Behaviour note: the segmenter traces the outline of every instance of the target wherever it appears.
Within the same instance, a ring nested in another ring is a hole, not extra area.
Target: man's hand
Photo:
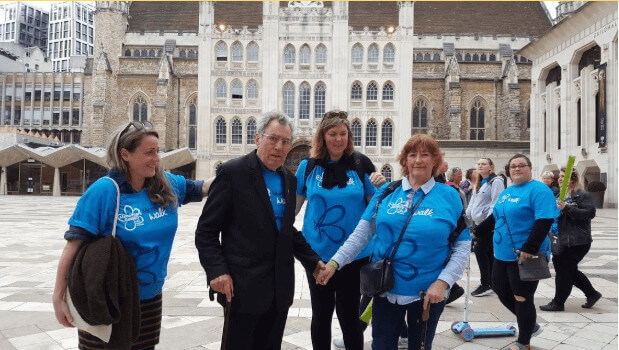
[[[371,173],[369,178],[372,184],[377,188],[378,188],[383,185],[386,181],[385,177],[380,173],[378,172]]]
[[[522,263],[525,259],[532,258],[534,255],[527,253],[523,251],[520,251],[519,258],[519,262]]]
[[[317,264],[315,269],[313,273],[313,276],[317,282],[318,285],[318,280],[321,273],[325,270],[325,266],[327,266],[321,261],[320,260]]]
[[[232,297],[234,296],[233,291],[234,290],[232,278],[229,274],[224,274],[210,281],[210,287],[217,292],[221,293],[226,295],[227,302],[231,302]]]
[[[316,279],[317,284],[326,285],[335,272],[335,267],[330,264],[326,264],[324,268],[320,273]]]
[[[429,303],[439,303],[445,299],[445,292],[449,285],[444,281],[440,280],[436,280],[428,289],[425,296],[424,300],[423,309],[427,309]]]

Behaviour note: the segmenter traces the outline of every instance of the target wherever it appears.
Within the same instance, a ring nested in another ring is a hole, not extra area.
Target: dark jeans
[[[494,258],[492,236],[493,238],[493,232],[483,237],[476,237],[477,243],[475,250],[475,254],[477,262],[479,267],[480,273],[480,280],[481,284],[487,286],[491,286],[492,270]]]
[[[534,303],[534,295],[538,285],[539,281],[522,281],[519,277],[517,261],[508,262],[495,259],[494,262],[492,278],[492,287],[502,304],[512,312],[517,317],[518,329],[518,342],[524,345],[529,345],[530,341],[536,321],[536,309]],[[517,301],[514,296],[522,296],[526,301]]]
[[[334,275],[326,286],[317,285],[311,271],[306,271],[310,290],[312,309],[311,334],[312,343],[315,350],[331,350],[331,325],[333,313],[335,308],[342,331],[345,347],[350,350],[363,349],[363,331],[359,320],[360,298],[360,280],[359,273],[361,266],[367,263],[367,259],[360,259],[349,264],[338,271]]]
[[[411,350],[420,348],[422,338],[425,336],[425,345],[427,350],[431,350],[434,337],[438,321],[443,311],[445,305],[444,301],[430,306],[430,316],[427,322],[427,330],[421,318],[423,305],[421,301],[417,301],[406,305],[398,305],[390,303],[387,298],[379,297],[375,297],[373,303],[372,334],[373,339],[372,344],[372,350],[394,350],[398,348],[398,339],[400,335],[402,321],[406,315],[408,327],[408,349]]]
[[[589,244],[570,247],[564,247],[564,252],[560,255],[553,255],[552,260],[556,274],[555,279],[555,291],[554,302],[559,305],[563,305],[569,296],[573,286],[583,291],[586,297],[593,297],[596,291],[587,277],[582,272],[578,270],[578,264],[588,252],[591,246],[591,242]]]
[[[241,350],[256,350],[260,349],[269,350],[277,350],[281,349],[282,340],[287,317],[287,312],[277,312],[274,308],[270,311],[263,314],[258,314],[238,313],[234,312],[230,313],[228,340],[228,349]]]
[[[372,298],[364,294],[362,294],[360,304],[359,313],[360,317],[363,312],[364,312]],[[403,319],[400,333],[400,337],[402,338],[406,338],[408,337],[408,333],[407,326],[405,319]],[[363,321],[360,320],[362,331],[366,330],[368,326],[368,324]]]

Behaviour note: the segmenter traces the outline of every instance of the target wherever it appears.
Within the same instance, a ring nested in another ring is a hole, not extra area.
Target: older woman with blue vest
[[[456,228],[462,213],[462,203],[457,193],[446,185],[435,182],[433,175],[443,160],[440,149],[436,141],[428,135],[413,135],[405,145],[398,158],[404,176],[400,185],[389,194],[381,195],[390,185],[383,185],[370,202],[355,230],[332,258],[326,268],[318,277],[318,282],[325,284],[335,273],[354,260],[372,239],[372,261],[389,258],[402,231],[404,235],[392,261],[394,285],[390,290],[374,297],[372,323],[373,349],[389,350],[397,349],[401,322],[406,314],[408,327],[408,349],[419,349],[421,344],[430,350],[438,321],[443,310],[450,287],[460,278],[466,266],[470,245],[469,229],[464,229],[451,245],[449,238]],[[429,317],[426,322],[422,322],[422,312],[429,308]],[[404,225],[409,215],[413,214],[408,225]]]

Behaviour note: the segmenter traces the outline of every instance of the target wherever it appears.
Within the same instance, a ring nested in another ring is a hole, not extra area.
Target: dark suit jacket
[[[286,312],[293,302],[294,286],[294,256],[308,269],[313,270],[320,259],[305,240],[301,233],[293,227],[295,212],[296,190],[296,179],[287,169],[283,169],[284,186],[286,205],[281,231],[278,230],[273,210],[262,174],[262,164],[254,151],[242,157],[226,162],[222,166],[210,188],[208,197],[197,225],[195,241],[201,263],[206,272],[208,282],[224,274],[231,274],[234,286],[234,296],[232,300],[232,312],[239,312],[257,314],[267,312],[275,304],[277,312]]]

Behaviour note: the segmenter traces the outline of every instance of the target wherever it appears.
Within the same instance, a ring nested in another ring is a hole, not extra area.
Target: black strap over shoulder
[[[365,183],[365,173],[370,174],[375,171],[375,167],[369,158],[358,151],[354,151],[352,154],[355,170],[364,187]],[[307,179],[309,175],[316,165],[316,159],[311,157],[307,158],[307,162],[304,174],[303,192],[305,193],[307,189],[306,185]]]

